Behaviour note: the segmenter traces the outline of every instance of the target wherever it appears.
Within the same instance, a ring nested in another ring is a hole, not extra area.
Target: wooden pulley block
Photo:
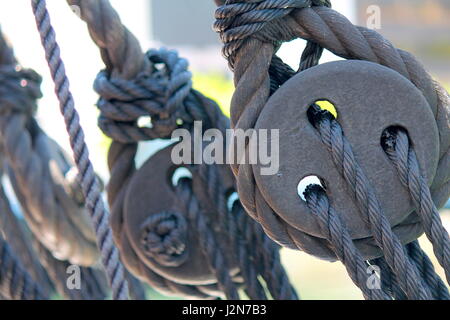
[[[177,193],[172,181],[173,173],[181,166],[173,164],[171,157],[173,146],[169,146],[156,153],[132,176],[124,198],[122,243],[118,246],[123,256],[137,256],[140,267],[133,267],[132,263],[126,265],[135,273],[145,277],[145,271],[139,270],[142,266],[169,280],[179,284],[200,286],[217,284],[217,279],[209,263],[209,258],[203,250],[204,241],[202,233],[197,227],[197,215],[203,214],[210,223],[219,242],[226,243],[226,235],[215,222],[207,204],[198,199],[195,190],[196,180],[195,167],[185,167],[192,172],[192,178],[182,178],[191,180],[190,196],[186,197]],[[225,252],[226,260],[231,261],[230,273],[234,276],[238,274],[238,269],[233,261],[232,252]],[[130,248],[134,253],[127,252]],[[232,188],[232,179],[229,183]]]
[[[261,164],[252,165],[261,196],[255,198],[260,214],[258,218],[268,230],[274,212],[286,226],[298,247],[309,253],[325,259],[336,259],[326,244],[326,236],[322,232],[316,219],[298,193],[298,183],[308,176],[318,177],[322,183],[333,207],[340,215],[357,247],[365,259],[371,259],[381,254],[346,182],[334,163],[330,152],[322,142],[317,130],[310,121],[307,114],[310,106],[318,101],[328,101],[336,108],[338,121],[352,147],[358,162],[366,174],[393,229],[403,243],[407,243],[417,238],[423,232],[409,193],[402,185],[397,172],[381,146],[381,138],[385,129],[393,126],[405,128],[412,142],[425,178],[432,186],[439,160],[439,133],[432,110],[421,92],[408,80],[393,70],[370,62],[349,60],[323,64],[309,69],[296,75],[275,92],[266,105],[258,118],[255,129],[279,129],[279,172],[274,175],[261,175]]]

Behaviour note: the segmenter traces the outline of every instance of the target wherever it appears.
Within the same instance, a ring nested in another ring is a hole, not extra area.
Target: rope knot
[[[331,6],[330,0],[230,0],[216,10],[215,15],[216,20],[214,24],[214,30],[220,34],[221,41],[224,43],[223,54],[228,60],[233,69],[236,52],[246,39],[257,34],[261,35],[264,40],[275,44],[279,43],[280,33],[287,36],[281,36],[281,38],[292,38],[287,29],[276,25],[282,18],[288,15],[295,9],[307,8],[313,6]],[[275,29],[268,32],[263,32],[263,29]]]
[[[192,116],[188,110],[185,102],[192,90],[191,74],[188,70],[188,62],[184,59],[179,57],[176,51],[164,49],[150,50],[145,57],[151,62],[149,69],[141,72],[138,76],[130,80],[111,78],[107,71],[100,72],[94,84],[94,88],[101,97],[97,105],[101,112],[98,124],[105,134],[116,140],[124,142],[134,142],[169,137],[172,131],[183,124],[192,122]],[[138,120],[143,117],[151,117],[151,124],[146,127],[139,127]]]
[[[37,109],[37,104],[36,100],[42,97],[42,94],[40,90],[40,86],[42,79],[36,72],[30,69],[23,69],[19,66],[9,65],[0,66],[0,113],[6,113],[15,112],[24,113],[31,116]]]
[[[162,212],[150,216],[143,225],[141,233],[141,244],[146,254],[155,260],[161,265],[171,267],[177,267],[181,265],[187,260],[188,252],[186,248],[187,236],[187,223],[184,217],[179,212]]]

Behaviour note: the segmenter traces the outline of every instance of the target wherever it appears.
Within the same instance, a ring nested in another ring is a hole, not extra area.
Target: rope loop
[[[163,48],[158,50],[149,50],[145,56],[150,63],[149,68],[139,73],[136,77],[129,79],[110,77],[106,70],[100,72],[95,81],[94,88],[101,97],[97,105],[101,112],[99,119],[99,125],[104,133],[115,140],[125,143],[144,141],[159,138],[169,138],[173,130],[182,127],[189,128],[196,118],[205,118],[203,110],[198,107],[196,92],[192,88],[192,75],[188,70],[188,63],[186,59],[179,57],[177,52]],[[141,117],[151,117],[151,124],[147,126],[139,126],[138,121]]]

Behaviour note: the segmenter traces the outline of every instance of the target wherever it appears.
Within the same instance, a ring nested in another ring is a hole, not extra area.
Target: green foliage
[[[225,115],[229,116],[230,112],[230,106],[231,100],[234,90],[234,86],[232,80],[226,74],[217,72],[203,73],[198,72],[194,72],[193,77],[193,87],[209,98],[210,98],[217,102],[221,108]]]

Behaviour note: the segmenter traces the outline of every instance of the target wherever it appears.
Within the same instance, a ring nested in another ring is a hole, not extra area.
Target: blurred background
[[[220,53],[221,47],[217,36],[212,30],[213,18],[215,7],[212,0],[110,0],[121,16],[123,22],[139,39],[144,50],[162,46],[178,49],[181,55],[189,60],[194,77],[194,87],[218,102],[227,114],[233,90],[232,75]],[[398,47],[409,51],[416,55],[436,79],[450,89],[450,0],[340,0],[332,2],[334,9],[345,15],[355,24],[375,28]],[[96,94],[92,89],[92,84],[97,74],[103,67],[98,50],[89,37],[85,24],[75,16],[64,0],[48,0],[48,5],[71,83],[73,92],[96,169],[107,182],[106,155],[109,141],[97,128]],[[23,66],[33,68],[44,77],[43,88],[44,97],[41,101],[38,116],[40,123],[49,135],[70,151],[68,140],[60,114],[33,17],[29,0],[0,1],[0,25],[15,49],[17,57]],[[302,299],[362,299],[362,295],[349,279],[346,272],[340,263],[324,262],[300,252],[283,250],[283,261]],[[296,69],[305,43],[300,39],[283,45],[278,54],[286,62]],[[160,148],[164,144],[158,141],[142,144],[139,156],[141,161]],[[450,213],[443,209],[442,214],[445,225],[450,231]],[[431,245],[423,237],[420,241],[432,257]],[[327,51],[321,62],[339,59]],[[152,291],[152,298],[165,298]],[[437,266],[439,273],[443,275],[442,270]]]

